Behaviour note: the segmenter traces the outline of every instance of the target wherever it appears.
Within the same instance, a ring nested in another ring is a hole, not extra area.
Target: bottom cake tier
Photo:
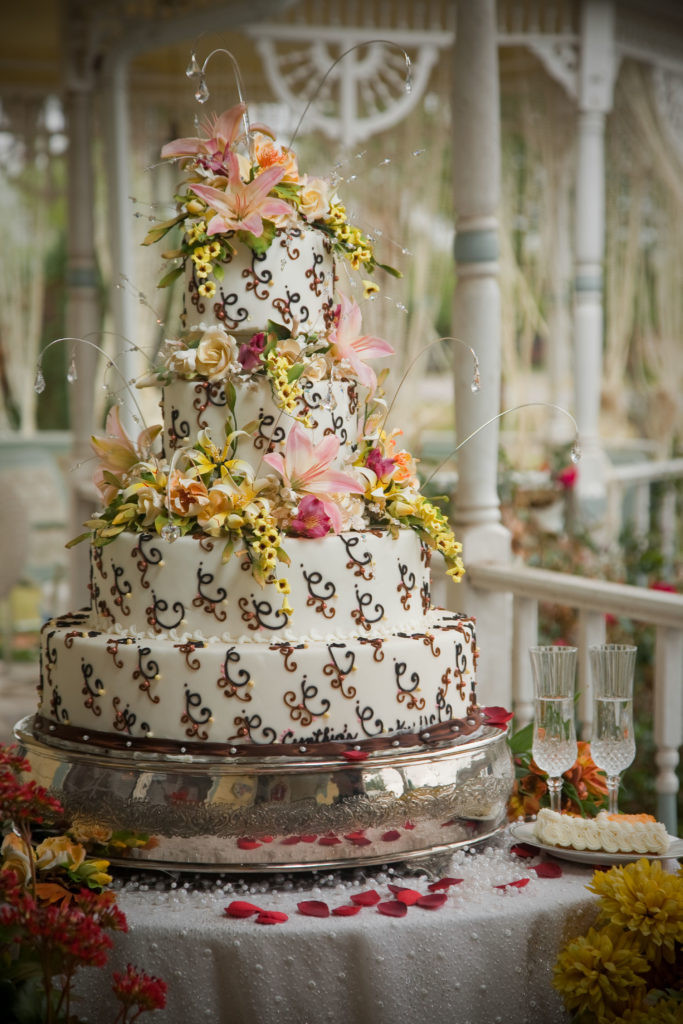
[[[43,734],[106,747],[177,753],[208,751],[224,755],[254,752],[263,755],[297,751],[323,754],[340,744],[377,749],[426,741],[432,735],[449,736],[472,733],[482,721],[476,709],[475,680],[476,641],[473,620],[454,613],[436,610],[429,614],[424,632],[300,642],[256,643],[129,635],[92,629],[87,611],[48,621],[42,632],[40,697],[38,726]]]

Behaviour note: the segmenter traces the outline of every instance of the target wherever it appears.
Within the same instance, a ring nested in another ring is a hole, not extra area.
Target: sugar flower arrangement
[[[178,212],[173,218],[150,229],[144,244],[157,242],[178,224],[183,228],[183,239],[180,247],[162,254],[169,260],[181,260],[159,282],[165,287],[182,274],[186,261],[192,261],[202,297],[211,298],[222,275],[221,262],[234,252],[233,238],[237,238],[257,254],[265,252],[271,244],[278,228],[305,224],[316,228],[328,237],[335,252],[348,261],[353,269],[372,273],[377,266],[397,276],[395,269],[377,262],[371,242],[361,230],[348,222],[346,209],[326,179],[300,173],[296,155],[291,149],[276,142],[272,131],[264,125],[247,125],[245,104],[239,104],[219,116],[205,119],[202,136],[177,139],[162,148],[162,158],[184,160],[188,176],[181,184],[176,197]]]
[[[642,859],[635,863],[595,872],[589,889],[599,897],[599,916],[586,934],[571,939],[560,952],[554,968],[553,985],[561,995],[576,1024],[676,1024],[683,1019],[683,997],[680,968],[683,951],[683,868],[676,874],[667,873],[660,862]]]

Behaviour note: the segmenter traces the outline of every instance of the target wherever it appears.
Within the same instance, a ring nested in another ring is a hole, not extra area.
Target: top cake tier
[[[275,321],[291,329],[297,326],[301,332],[323,334],[332,326],[334,315],[334,292],[335,274],[331,243],[325,234],[303,223],[299,226],[278,228],[271,244],[263,253],[256,252],[240,242],[232,231],[225,239],[234,247],[225,246],[223,256],[215,263],[208,261],[209,270],[199,269],[208,265],[199,259],[188,259],[185,267],[186,319],[196,315],[204,325],[221,324],[237,337],[267,330],[269,321]]]

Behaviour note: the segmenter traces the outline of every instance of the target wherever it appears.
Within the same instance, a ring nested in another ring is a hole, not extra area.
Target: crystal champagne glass
[[[606,773],[608,791],[609,813],[618,814],[618,795],[621,772],[632,763],[636,751],[633,722],[633,685],[637,647],[628,645],[614,644],[590,646],[589,653],[593,685],[593,738],[591,742],[591,754],[595,765]]]
[[[534,687],[535,707],[532,753],[537,766],[548,775],[547,783],[552,811],[561,812],[562,775],[574,765],[578,752],[574,716],[574,700],[577,654],[577,648],[566,646],[540,646],[530,648],[530,654]]]

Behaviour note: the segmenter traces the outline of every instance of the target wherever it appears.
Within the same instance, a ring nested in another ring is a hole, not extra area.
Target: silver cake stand
[[[185,755],[131,754],[54,740],[47,743],[34,734],[32,716],[16,725],[15,735],[32,768],[32,777],[59,798],[79,837],[92,837],[91,847],[116,864],[157,869],[260,872],[352,867],[429,857],[488,839],[505,825],[507,801],[515,778],[506,730],[485,725],[465,741],[426,748],[377,752],[356,763],[340,758],[249,757],[224,759]]]

